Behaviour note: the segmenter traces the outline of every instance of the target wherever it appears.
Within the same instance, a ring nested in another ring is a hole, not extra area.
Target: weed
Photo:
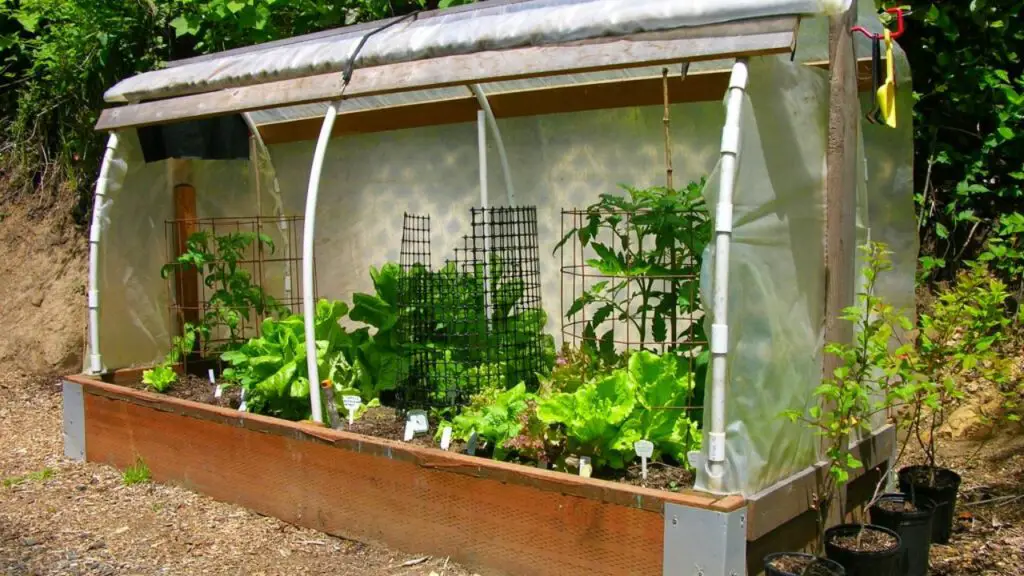
[[[4,488],[8,488],[19,485],[27,481],[36,482],[43,482],[51,478],[55,475],[56,471],[52,468],[46,467],[47,468],[21,476],[12,476],[4,479],[2,483]]]
[[[148,483],[151,479],[151,474],[150,470],[143,460],[139,457],[134,464],[126,468],[122,475],[123,485],[128,486],[144,483]]]

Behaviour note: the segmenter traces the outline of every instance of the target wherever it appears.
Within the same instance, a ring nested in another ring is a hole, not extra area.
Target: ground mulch
[[[448,560],[367,545],[295,526],[173,486],[148,483],[124,486],[120,472],[109,466],[64,460],[60,392],[55,379],[18,375],[0,366],[0,574],[5,576],[124,575],[189,575],[198,574],[258,576],[308,574],[390,576],[413,575],[466,576],[471,573]]]
[[[823,562],[813,557],[801,556],[781,556],[775,559],[769,564],[775,569],[788,574],[803,576],[837,576],[836,572]]]

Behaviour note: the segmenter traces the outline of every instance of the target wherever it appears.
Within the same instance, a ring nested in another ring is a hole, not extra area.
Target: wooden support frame
[[[179,484],[219,500],[236,503],[285,521],[364,542],[382,544],[410,552],[449,556],[473,568],[509,574],[659,574],[676,573],[662,564],[667,508],[680,507],[725,513],[743,510],[746,516],[746,554],[749,573],[755,574],[766,551],[806,548],[817,536],[817,526],[807,496],[823,466],[811,468],[750,498],[714,495],[693,490],[666,492],[480,458],[252,414],[105,383],[92,376],[66,376],[65,411],[82,421],[75,440],[86,460],[125,468],[142,458],[158,482]],[[871,470],[850,479],[850,501],[862,502],[885,468],[894,438],[892,427],[886,427],[852,448]],[[106,377],[114,382],[138,375],[138,371],[118,371]],[[68,398],[69,387],[81,392]]]
[[[789,52],[793,50],[799,19],[796,15],[733,22],[611,40],[592,41],[569,45],[535,47],[461,55],[372,67],[358,70],[346,88],[340,74],[336,72],[247,86],[242,86],[107,109],[101,114],[96,130],[110,130],[204,118],[226,114],[331,100],[340,97],[368,96],[482,83],[665,64]]]
[[[495,116],[500,119],[663,104],[662,79],[655,77],[582,84],[534,90],[488,94]],[[373,133],[393,130],[473,122],[478,108],[475,98],[467,91],[467,96],[458,98],[354,112],[340,113],[332,135],[336,136]],[[669,73],[669,100],[672,104],[719,101],[725,92],[729,76],[728,70],[689,73],[683,81]],[[307,118],[260,125],[258,129],[267,145],[313,140],[318,136],[323,117]],[[871,86],[870,60],[858,62],[858,90],[869,90]],[[828,69],[827,60],[805,64],[817,68]]]

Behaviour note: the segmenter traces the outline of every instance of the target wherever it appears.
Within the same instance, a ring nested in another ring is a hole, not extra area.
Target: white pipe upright
[[[506,151],[501,134],[494,115],[488,100],[479,85],[474,84],[469,86],[470,89],[477,99],[482,112],[486,115],[487,122],[490,126],[492,134],[496,142],[497,150],[501,164],[506,188],[507,200],[509,206],[515,206],[515,191],[513,186],[509,164]]]
[[[710,344],[712,380],[710,395],[711,424],[708,439],[707,471],[709,476],[709,488],[711,492],[722,492],[726,458],[726,430],[727,426],[726,401],[728,389],[727,364],[729,338],[728,333],[728,305],[730,250],[732,232],[733,202],[739,156],[741,114],[748,77],[747,63],[745,59],[737,59],[733,66],[726,98],[726,118],[722,136],[719,178],[719,191],[715,222],[715,256],[713,264],[713,277],[712,326]]]
[[[489,323],[491,319],[489,280],[491,263],[487,260],[490,255],[490,230],[488,230],[488,217],[489,199],[487,162],[486,115],[484,110],[478,110],[477,116],[478,154],[480,186],[480,202],[483,209],[483,219],[484,229],[483,233],[484,251],[484,264],[483,285],[485,314]]]
[[[90,353],[89,373],[94,375],[102,373],[102,362],[100,350],[99,313],[99,260],[100,242],[102,230],[102,216],[109,184],[110,168],[115,154],[119,145],[119,138],[116,132],[111,132],[101,164],[100,172],[96,185],[89,242],[90,248],[88,278],[89,337]]]
[[[321,176],[328,144],[338,112],[340,101],[333,101],[328,107],[314,153],[307,192],[304,222],[302,264],[304,330],[308,378],[309,382],[312,420],[319,423],[323,423],[319,375],[317,363],[315,328],[314,274],[313,263],[315,227],[315,221]]]

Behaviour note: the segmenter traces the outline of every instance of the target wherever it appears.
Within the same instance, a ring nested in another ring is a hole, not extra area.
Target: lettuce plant
[[[474,432],[491,446],[493,459],[506,460],[513,452],[531,460],[546,460],[544,438],[546,426],[535,417],[538,396],[527,391],[525,382],[507,390],[494,389],[475,397],[470,406],[448,423],[443,423],[438,429],[438,435],[445,426],[452,426],[453,438],[468,441]]]
[[[594,378],[571,393],[557,393],[540,401],[537,412],[539,420],[564,430],[566,453],[589,456],[597,467],[621,468],[633,458],[635,441],[645,439],[655,444],[655,459],[664,453],[683,464],[687,452],[700,446],[697,424],[688,418],[685,407],[694,387],[693,376],[687,371],[681,370],[674,354],[657,355],[640,350],[629,357],[628,366]]]

